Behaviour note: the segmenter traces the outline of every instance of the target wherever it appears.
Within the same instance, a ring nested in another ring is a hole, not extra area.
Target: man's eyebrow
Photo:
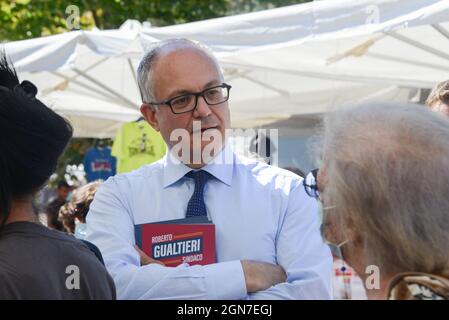
[[[186,90],[177,90],[173,92],[168,95],[170,97],[169,99],[182,95],[183,95],[187,94],[192,93]]]
[[[203,89],[207,89],[208,87],[220,85],[221,83],[221,81],[214,79],[216,80],[213,80],[207,83],[203,88]]]
[[[169,99],[173,98],[178,96],[187,94],[192,93],[191,91],[183,90],[177,90],[167,95],[170,97]],[[214,79],[216,80],[209,81],[206,85],[203,86],[203,90],[208,88],[211,87],[216,86],[221,84],[221,82],[222,81]]]

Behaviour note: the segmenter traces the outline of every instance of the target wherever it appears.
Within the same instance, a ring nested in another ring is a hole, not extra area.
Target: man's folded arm
[[[126,198],[119,198],[118,193],[121,191],[112,177],[98,190],[87,217],[87,240],[92,242],[101,250],[107,269],[115,281],[118,299],[240,299],[245,298],[247,294],[244,274],[240,260],[213,264],[205,266],[189,266],[185,264],[175,267],[166,267],[158,264],[140,265],[140,258],[134,247],[135,242],[134,235],[134,222],[130,215],[130,207],[126,202]]]
[[[276,246],[277,254],[277,263],[285,269],[287,274],[287,281],[283,283],[273,286],[266,290],[258,292],[254,294],[248,295],[247,299],[255,300],[270,299],[293,299],[297,300],[308,299],[331,299],[331,285],[332,257],[329,249],[322,239],[319,229],[319,225],[318,208],[316,200],[309,197],[305,194],[301,183],[297,183],[291,192],[289,197],[289,201],[286,213],[278,233]]]

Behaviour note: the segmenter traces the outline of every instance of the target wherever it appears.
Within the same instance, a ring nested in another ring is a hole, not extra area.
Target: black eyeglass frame
[[[307,174],[303,180],[303,184],[306,194],[310,197],[319,199],[320,195],[320,193],[318,187],[318,178],[317,180],[318,172],[318,168],[312,170]]]
[[[146,104],[153,105],[168,105],[173,113],[176,114],[181,114],[191,112],[196,109],[196,108],[198,104],[198,99],[199,97],[203,97],[204,101],[209,105],[218,105],[223,103],[229,100],[229,93],[232,86],[228,84],[224,83],[222,83],[222,84],[215,86],[207,88],[199,92],[193,93],[188,93],[177,96],[160,102],[146,102]],[[195,102],[194,107],[186,111],[179,112],[175,112],[173,107],[172,106],[172,101],[186,96],[191,96],[191,95],[195,96]],[[227,89],[227,92],[226,99],[220,102],[216,103],[209,103],[206,98],[204,94],[208,91],[217,88],[222,88]]]

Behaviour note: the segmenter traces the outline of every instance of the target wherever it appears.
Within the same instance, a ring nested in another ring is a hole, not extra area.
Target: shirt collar
[[[199,170],[204,170],[208,172],[216,178],[229,186],[231,186],[234,168],[235,159],[235,155],[231,148],[226,144],[217,156],[203,167]],[[163,187],[166,188],[183,178],[187,173],[194,170],[182,163],[171,155],[168,149],[164,158]]]

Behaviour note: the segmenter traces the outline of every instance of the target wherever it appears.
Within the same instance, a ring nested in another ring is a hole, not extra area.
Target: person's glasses
[[[190,112],[196,108],[199,96],[203,98],[208,105],[217,105],[221,104],[225,102],[229,99],[229,93],[231,86],[225,83],[223,83],[220,85],[208,88],[200,92],[194,93],[189,93],[174,97],[170,99],[160,102],[150,102],[147,104],[156,105],[168,105],[171,109],[174,114],[180,114]]]
[[[306,175],[306,176],[303,180],[303,184],[305,191],[307,195],[313,198],[319,198],[320,194],[318,188],[318,182],[317,177],[318,173],[318,169],[314,169]]]

